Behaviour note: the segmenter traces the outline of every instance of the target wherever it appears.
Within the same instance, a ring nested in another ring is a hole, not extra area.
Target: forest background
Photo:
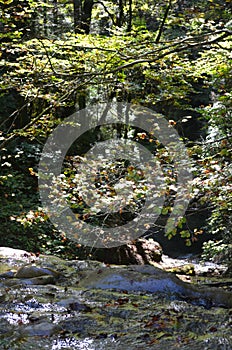
[[[69,239],[65,232],[59,233],[49,220],[41,205],[38,190],[38,164],[43,147],[52,130],[74,112],[97,103],[112,101],[122,101],[145,106],[164,116],[170,125],[177,130],[191,160],[191,170],[193,174],[192,195],[186,215],[179,222],[177,229],[167,233],[168,238],[179,235],[187,245],[194,245],[200,236],[207,235],[208,243],[204,245],[204,258],[212,258],[223,253],[223,259],[231,259],[232,218],[231,155],[232,126],[231,117],[231,72],[231,41],[232,35],[231,2],[218,0],[205,1],[193,0],[146,1],[135,0],[89,1],[48,0],[44,1],[24,0],[0,0],[1,11],[0,28],[1,51],[0,56],[0,155],[1,159],[0,172],[0,245],[69,257],[76,256],[80,244]],[[97,139],[107,139],[114,131],[121,137],[127,137],[133,130],[133,139],[149,148],[151,144],[158,150],[159,160],[170,163],[166,149],[143,130],[136,130],[116,124],[110,131],[105,127],[89,130],[75,147],[76,154],[82,156]],[[85,220],[89,220],[89,213],[85,211],[82,201],[73,191],[72,150],[65,160],[64,168],[65,178],[63,186],[71,207]],[[161,213],[160,222],[172,212],[170,197]],[[167,176],[168,194],[172,197],[170,187],[173,183],[171,176]],[[162,233],[163,225],[154,225],[154,232]],[[113,164],[111,172],[115,172]]]

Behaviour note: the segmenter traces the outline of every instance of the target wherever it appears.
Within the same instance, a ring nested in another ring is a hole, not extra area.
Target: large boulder
[[[160,244],[151,239],[140,238],[128,244],[119,247],[107,248],[102,248],[94,249],[91,254],[91,259],[99,261],[110,264],[125,265],[137,264],[140,265],[147,264],[151,264],[155,262],[160,262],[162,255],[162,249]]]
[[[209,288],[206,286],[200,286],[185,282],[181,280],[172,273],[164,271],[156,267],[147,265],[143,266],[133,265],[135,266],[127,266],[105,267],[97,271],[92,271],[81,279],[78,286],[82,289],[114,289],[124,291],[131,291],[157,293],[161,293],[164,295],[175,295],[191,302],[208,308],[212,306],[221,306],[227,308],[232,308],[232,293],[219,288]]]

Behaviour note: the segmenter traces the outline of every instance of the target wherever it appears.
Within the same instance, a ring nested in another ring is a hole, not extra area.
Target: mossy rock
[[[194,265],[190,264],[185,265],[176,267],[173,267],[165,270],[168,272],[171,272],[176,274],[183,275],[195,276],[196,273],[195,272]]]

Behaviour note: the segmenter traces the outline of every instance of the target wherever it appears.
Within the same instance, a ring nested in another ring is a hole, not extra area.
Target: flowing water
[[[47,349],[51,350],[70,349],[103,350],[113,349],[126,350],[152,349],[167,350],[185,349],[198,350],[232,350],[232,312],[231,308],[215,307],[202,303],[199,298],[188,298],[174,293],[169,289],[153,293],[142,290],[122,290],[98,289],[85,282],[91,277],[92,284],[96,281],[103,280],[105,266],[101,262],[67,261],[54,257],[45,257],[35,258],[28,255],[8,257],[2,255],[1,262],[0,297],[0,349],[14,350]],[[146,267],[135,268],[139,279],[143,281],[143,277],[147,272]],[[29,266],[37,267],[36,276],[31,275],[28,269],[22,270],[25,265]],[[42,272],[46,271],[47,275],[40,277],[38,271],[39,267]],[[15,278],[21,265],[20,278]],[[133,276],[129,271],[127,276]]]

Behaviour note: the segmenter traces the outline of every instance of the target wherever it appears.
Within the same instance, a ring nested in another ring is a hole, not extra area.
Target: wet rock
[[[10,271],[5,272],[0,275],[0,278],[13,278],[15,274],[15,272],[10,270]]]
[[[113,268],[106,267],[100,271],[91,272],[88,277],[85,278],[79,282],[79,287],[85,289],[113,289],[125,291],[138,291],[156,293],[165,293],[166,296],[175,295],[184,298],[190,302],[199,304],[207,307],[212,306],[220,306],[230,308],[232,307],[232,293],[216,288],[201,287],[182,281],[173,274],[151,266],[146,265],[142,266],[137,265],[124,268],[115,267]]]
[[[86,312],[91,312],[91,308],[88,306],[84,304],[80,303],[76,301],[70,303],[69,304],[68,306],[69,310],[73,311]]]
[[[5,302],[7,298],[6,293],[2,294],[4,293],[0,293],[0,303]]]
[[[57,332],[57,327],[55,324],[47,322],[42,322],[40,323],[26,326],[23,330],[23,334],[29,336],[40,336],[44,337],[46,336],[50,336]]]
[[[139,269],[134,266],[130,266],[130,268],[107,268],[97,271],[90,273],[88,277],[80,281],[79,286],[81,288],[85,288],[89,289],[93,288],[100,289],[114,289],[130,291],[156,292],[179,293],[183,292],[182,282],[174,275],[170,273],[165,273],[161,270],[157,268],[150,266],[144,266]]]
[[[81,334],[82,336],[89,335],[90,332],[94,333],[98,326],[97,321],[91,318],[87,317],[83,317],[83,315],[80,315],[78,319],[74,319],[66,320],[61,323],[62,330],[73,334]]]
[[[10,248],[8,247],[0,247],[0,275],[4,274],[10,271],[16,272],[19,267],[24,265],[27,264],[33,263],[38,260],[38,257],[37,257],[33,254],[23,250]],[[3,276],[0,276],[0,278],[2,277],[6,278],[9,277],[9,273],[7,277],[7,275]]]
[[[3,338],[4,335],[7,336],[12,332],[12,327],[6,319],[2,318],[0,320],[0,339]],[[1,341],[0,344],[1,346]]]
[[[8,287],[20,285],[28,286],[33,285],[43,285],[52,284],[56,284],[56,279],[52,276],[44,275],[46,276],[42,276],[31,278],[20,278],[6,279],[8,280],[4,281],[4,285]]]
[[[49,276],[58,277],[59,275],[59,273],[49,268],[37,267],[39,266],[31,265],[27,265],[20,267],[13,277],[18,278],[33,278],[43,276]]]
[[[67,310],[72,311],[87,312],[91,312],[91,308],[87,305],[83,303],[79,302],[75,299],[71,299],[67,298],[69,299],[64,299],[57,302],[57,305],[65,307]]]
[[[56,284],[56,281],[60,275],[61,274],[56,271],[49,268],[40,267],[32,264],[28,264],[30,265],[25,265],[18,268],[17,272],[9,271],[1,275],[0,278],[2,280],[0,285],[4,287],[4,285],[8,287],[18,285],[37,285]]]

